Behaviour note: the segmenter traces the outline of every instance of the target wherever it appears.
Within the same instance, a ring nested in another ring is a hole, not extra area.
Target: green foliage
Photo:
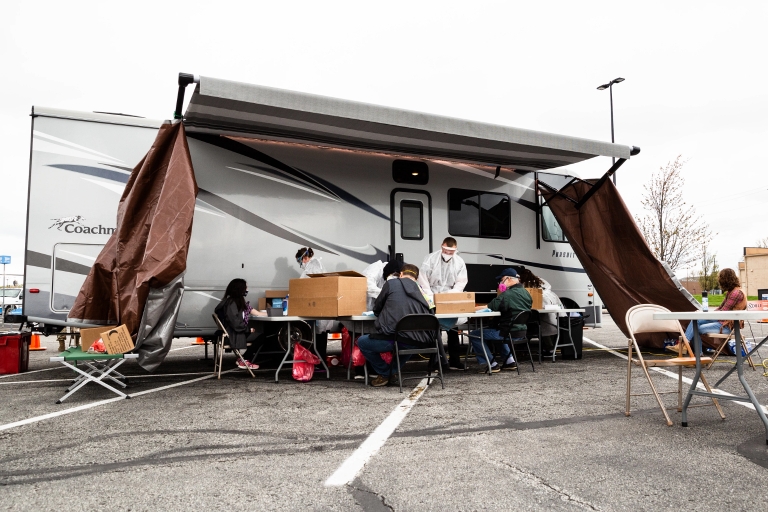
[[[706,246],[702,249],[701,266],[698,279],[702,289],[707,291],[715,289],[719,287],[718,278],[719,268],[716,257],[716,254],[709,254]]]
[[[725,298],[725,295],[708,295],[708,304],[710,308],[719,307],[722,303]],[[692,296],[701,304],[701,295],[695,294]],[[751,301],[758,300],[758,296],[748,296],[747,300]]]

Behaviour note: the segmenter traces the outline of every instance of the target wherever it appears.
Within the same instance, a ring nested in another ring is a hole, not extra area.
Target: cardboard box
[[[524,288],[528,291],[532,298],[532,309],[543,309],[543,290],[539,288]]]
[[[108,354],[120,354],[132,351],[134,346],[130,332],[124,324],[101,332],[101,338],[105,345],[106,350]]]
[[[474,292],[461,292],[459,293],[438,293],[434,294],[435,308],[436,314],[451,313],[474,313],[476,309]]]
[[[289,290],[265,290],[265,297],[258,297],[258,305],[257,309],[263,311],[268,307],[272,307],[272,299],[277,299],[275,298],[283,299],[289,294]]]
[[[310,274],[310,279],[291,279],[289,285],[289,292],[288,315],[293,316],[324,317],[334,318],[340,316],[360,315],[366,310],[367,282],[365,277],[354,271],[339,272],[322,274]]]
[[[101,333],[107,330],[117,327],[113,325],[109,325],[107,326],[102,326],[94,328],[86,328],[80,329],[80,344],[82,352],[87,352],[90,347],[99,339],[101,338]]]

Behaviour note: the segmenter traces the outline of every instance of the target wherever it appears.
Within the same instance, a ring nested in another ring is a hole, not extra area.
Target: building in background
[[[743,290],[745,290],[748,296],[758,296],[758,289],[764,289],[768,288],[768,248],[748,247],[744,247],[744,261],[739,262],[739,277]]]

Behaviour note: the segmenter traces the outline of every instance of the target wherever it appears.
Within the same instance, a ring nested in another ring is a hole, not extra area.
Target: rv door
[[[431,197],[428,192],[409,189],[394,189],[391,194],[391,251],[390,258],[393,259],[400,254],[405,262],[420,265],[425,256],[432,251],[432,224]]]

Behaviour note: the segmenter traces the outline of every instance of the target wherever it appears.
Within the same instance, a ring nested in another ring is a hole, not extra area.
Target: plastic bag
[[[352,351],[352,363],[354,367],[365,366],[366,360],[358,346],[356,341],[354,347]]]
[[[342,347],[341,362],[344,367],[348,367],[352,351],[352,341],[351,336],[347,328],[343,326],[342,331]]]
[[[727,349],[730,354],[736,356],[736,340],[732,339],[728,340],[728,345]],[[755,343],[750,340],[744,340],[748,351],[752,351],[755,347]],[[746,357],[747,353],[746,355],[744,348],[742,347],[741,351],[742,357]]]
[[[314,354],[297,342],[294,346],[294,361],[305,361],[303,362],[294,362],[293,364],[292,375],[295,380],[302,382],[306,382],[312,379],[314,372],[314,365],[320,364],[320,359]]]
[[[104,344],[101,338],[100,338],[95,342],[94,342],[88,350],[89,353],[105,353],[106,349]]]
[[[393,353],[391,352],[383,352],[379,354],[383,360],[386,364],[391,364],[393,360]]]

